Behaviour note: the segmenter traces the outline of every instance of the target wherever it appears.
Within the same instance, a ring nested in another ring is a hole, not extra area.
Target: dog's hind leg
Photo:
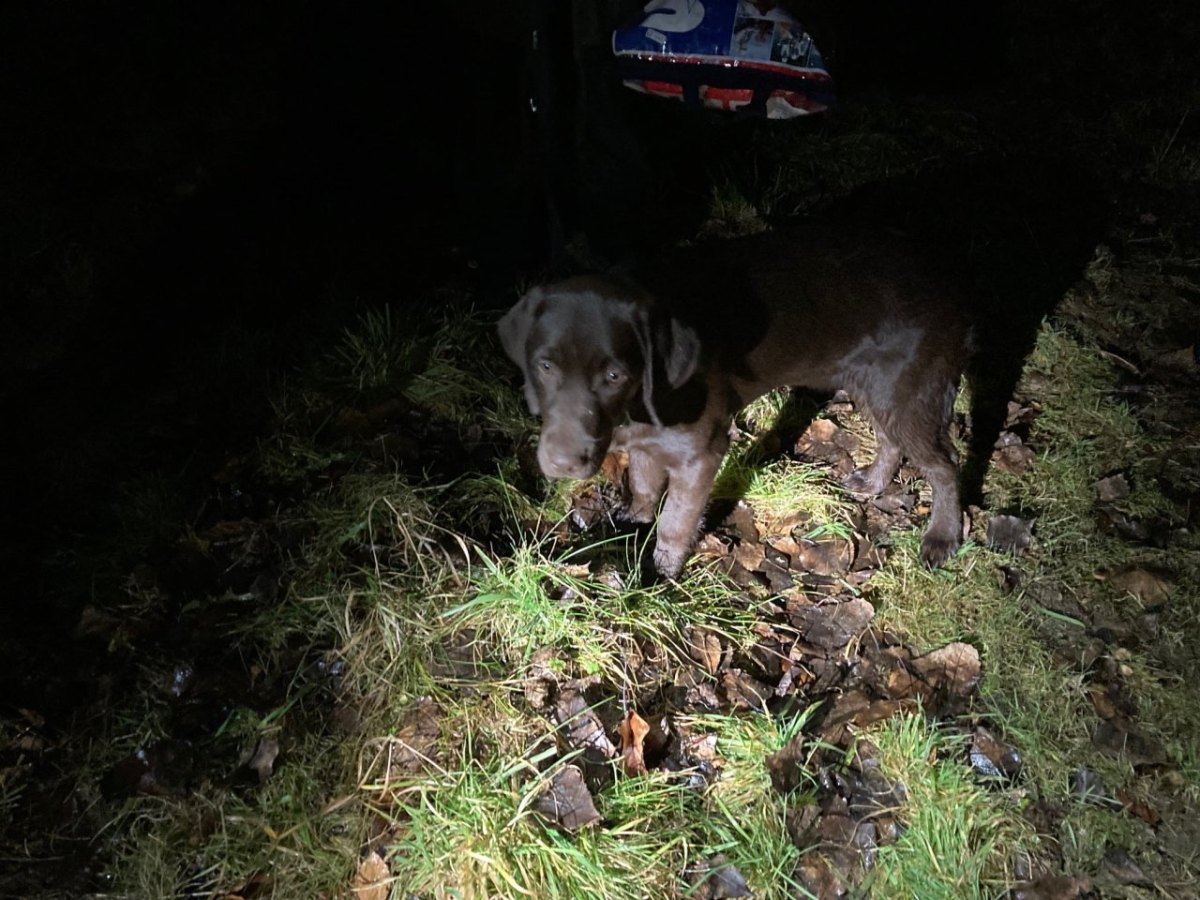
[[[898,470],[902,456],[900,446],[890,438],[874,417],[867,415],[872,422],[878,446],[876,457],[870,465],[856,469],[843,479],[843,485],[850,493],[858,497],[867,498],[879,495],[893,478]]]
[[[922,539],[920,555],[923,563],[931,568],[942,566],[957,550],[960,545],[963,526],[961,503],[959,497],[958,472],[949,453],[942,449],[913,455],[909,458],[923,473],[930,484],[933,495],[933,507],[928,528]]]
[[[932,510],[928,527],[922,539],[920,555],[923,563],[931,568],[943,565],[960,547],[963,526],[956,456],[948,432],[957,386],[955,381],[945,381],[940,387],[935,383],[919,393],[919,398],[905,412],[905,419],[900,428],[902,451],[912,465],[920,470],[930,485],[932,492]]]

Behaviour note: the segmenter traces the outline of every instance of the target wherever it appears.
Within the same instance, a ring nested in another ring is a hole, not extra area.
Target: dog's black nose
[[[539,454],[539,463],[543,473],[550,478],[562,478],[579,479],[588,477],[596,471],[597,464],[589,453],[556,452],[546,451]]]

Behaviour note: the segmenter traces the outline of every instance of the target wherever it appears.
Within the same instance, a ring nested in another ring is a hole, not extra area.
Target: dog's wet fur
[[[499,330],[505,351],[522,369],[529,408],[544,419],[537,460],[546,477],[579,479],[595,473],[610,448],[629,452],[630,521],[649,522],[659,513],[654,565],[662,576],[677,577],[691,552],[721,460],[728,448],[731,419],[744,405],[775,387],[796,385],[828,393],[844,389],[875,429],[877,458],[844,479],[853,494],[872,497],[885,489],[904,458],[924,475],[933,490],[932,514],[921,543],[921,560],[931,568],[944,564],[960,546],[963,524],[957,459],[948,435],[958,383],[978,344],[993,376],[1003,368],[1002,386],[987,399],[1002,412],[977,415],[975,455],[988,455],[1021,364],[1044,309],[1023,315],[993,305],[1004,300],[1000,278],[984,293],[954,254],[939,254],[888,229],[832,220],[821,226],[790,225],[761,235],[693,247],[662,257],[635,279],[594,275],[577,277],[529,291],[501,320]],[[1004,334],[1019,320],[1023,334]],[[1061,296],[1062,285],[1055,285],[1044,296]]]

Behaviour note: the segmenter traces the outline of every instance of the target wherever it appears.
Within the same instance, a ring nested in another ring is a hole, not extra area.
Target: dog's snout
[[[539,465],[545,475],[550,478],[566,478],[577,479],[589,477],[597,470],[598,464],[592,447],[585,450],[564,450],[550,446],[543,442],[539,447]]]

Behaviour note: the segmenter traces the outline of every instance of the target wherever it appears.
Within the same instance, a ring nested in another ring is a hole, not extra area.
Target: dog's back
[[[967,310],[973,299],[960,274],[938,263],[910,241],[884,231],[861,228],[831,230],[815,226],[794,226],[737,240],[694,245],[674,251],[639,276],[672,312],[695,329],[714,356],[713,363],[729,374],[743,404],[775,386],[793,385],[828,391],[863,383],[863,375],[885,378],[913,365],[956,374],[965,366],[970,342]]]

